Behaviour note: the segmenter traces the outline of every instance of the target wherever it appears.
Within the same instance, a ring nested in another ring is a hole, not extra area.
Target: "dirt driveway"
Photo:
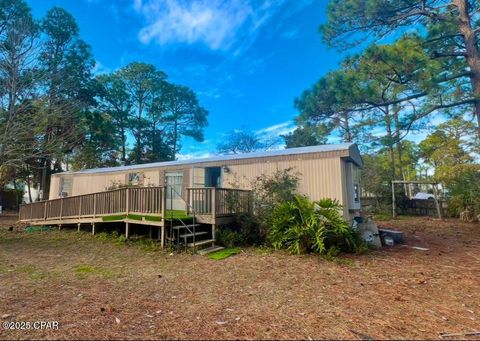
[[[0,330],[0,338],[106,339],[111,338],[249,339],[388,338],[439,338],[439,334],[480,331],[480,224],[461,223],[455,220],[403,219],[381,225],[404,230],[408,244],[363,255],[347,255],[334,262],[325,260],[315,255],[294,256],[262,249],[248,249],[240,254],[221,261],[211,260],[204,256],[181,254],[172,255],[140,245],[121,245],[110,240],[71,230],[26,233],[19,228],[8,231],[9,221],[4,221],[0,234],[0,316],[2,321],[59,321],[59,330]],[[418,250],[411,247],[419,246],[430,250]]]

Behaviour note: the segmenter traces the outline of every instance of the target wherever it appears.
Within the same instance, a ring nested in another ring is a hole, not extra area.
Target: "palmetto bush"
[[[322,254],[326,253],[332,248],[336,248],[348,252],[355,251],[360,247],[362,243],[356,232],[350,228],[349,224],[345,221],[341,213],[341,206],[337,201],[330,199],[325,199],[314,202],[310,201],[306,196],[295,195],[291,201],[287,201],[277,205],[274,209],[270,218],[271,225],[268,237],[271,244],[277,249],[287,249],[290,253],[299,254],[309,252],[316,252]]]

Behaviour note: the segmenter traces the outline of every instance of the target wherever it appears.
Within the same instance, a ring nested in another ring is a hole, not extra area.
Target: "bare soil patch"
[[[452,333],[480,330],[480,225],[452,220],[439,221],[432,219],[415,218],[379,223],[385,227],[396,228],[405,232],[407,244],[360,255],[346,255],[332,262],[315,255],[295,256],[255,248],[243,250],[240,254],[218,261],[203,256],[147,250],[137,245],[121,245],[71,229],[26,233],[19,225],[9,232],[12,221],[0,220],[0,315],[2,321],[59,321],[59,330],[0,330],[0,339],[50,338],[55,339],[160,339],[165,338],[196,339],[299,339],[339,338],[412,339],[438,338],[441,332]],[[413,250],[411,246],[427,247],[429,251]]]

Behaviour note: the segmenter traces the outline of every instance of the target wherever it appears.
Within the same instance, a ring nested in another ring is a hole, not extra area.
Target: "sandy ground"
[[[0,222],[0,317],[1,321],[59,321],[59,330],[0,330],[0,339],[60,338],[65,339],[106,339],[110,338],[151,339],[173,338],[188,339],[311,339],[326,338],[359,339],[412,339],[439,338],[441,333],[480,332],[480,224],[418,218],[379,223],[406,232],[407,245],[374,251],[363,255],[346,255],[335,261],[327,261],[315,255],[291,256],[284,253],[252,248],[225,260],[215,261],[203,256],[153,251],[139,245],[116,245],[113,241],[70,230],[28,233],[18,226],[9,232],[10,221],[4,218]],[[429,251],[415,250],[412,246],[428,247]]]

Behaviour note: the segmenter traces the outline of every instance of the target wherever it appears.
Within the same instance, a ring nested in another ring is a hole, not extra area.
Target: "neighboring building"
[[[185,209],[186,188],[215,187],[250,189],[252,181],[262,174],[271,174],[275,171],[290,168],[300,176],[298,191],[314,200],[329,198],[337,199],[344,207],[344,217],[350,220],[360,208],[359,170],[363,165],[357,144],[336,144],[241,154],[220,156],[204,159],[163,162],[147,164],[85,170],[74,172],[65,172],[52,175],[50,191],[50,199],[94,193],[128,184],[143,186],[168,186],[174,189],[173,198],[168,198],[172,209]]]

